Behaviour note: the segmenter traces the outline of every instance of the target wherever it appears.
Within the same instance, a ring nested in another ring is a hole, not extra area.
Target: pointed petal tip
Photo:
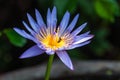
[[[28,14],[27,12],[27,16],[30,16],[29,12]]]
[[[35,56],[26,56],[22,54],[23,55],[19,56],[19,59],[24,59],[33,57]]]
[[[66,16],[70,16],[70,12],[68,11],[66,11],[63,17]]]
[[[12,29],[16,31],[17,28],[15,27]]]
[[[27,15],[29,21],[31,17],[31,16],[28,12]]]
[[[35,46],[33,46],[27,50],[19,57],[20,59],[33,57],[36,56],[37,56],[44,53],[44,50],[40,49],[36,44]]]
[[[38,9],[35,8],[35,13],[39,13]]]
[[[83,43],[93,38],[95,36],[93,35],[89,35],[83,38],[79,38],[72,44],[78,44]]]
[[[84,30],[85,26],[86,28],[87,22],[83,23],[80,27],[83,27]]]
[[[22,21],[23,25],[25,22],[26,21]]]
[[[91,38],[91,40],[94,36],[95,35],[90,34]]]
[[[48,8],[48,11],[50,11],[50,8]]]
[[[56,52],[61,61],[69,68],[72,70],[74,70],[73,65],[69,56],[66,51],[59,51],[57,52]]]
[[[79,13],[75,16],[79,17],[81,15]]]
[[[13,30],[15,30],[17,33],[21,33],[20,29],[16,27],[14,27]]]
[[[15,30],[19,28],[15,27],[13,29]]]
[[[73,72],[74,68],[73,67],[70,68]]]
[[[19,59],[23,59],[33,57],[28,55],[23,54],[19,56]]]
[[[57,11],[55,6],[54,5],[52,12],[53,16],[56,16]]]
[[[87,24],[87,22],[83,23],[84,26],[88,25]]]
[[[70,15],[69,11],[66,11],[66,14],[69,15]]]
[[[72,70],[73,72],[74,68],[72,64],[70,67],[69,65],[70,70]]]
[[[67,13],[69,13],[68,9],[66,12]]]
[[[56,10],[56,6],[55,7],[54,5],[53,10]]]
[[[88,34],[92,31],[88,31],[87,34]]]
[[[35,11],[37,11],[39,10],[35,8]]]
[[[29,20],[33,17],[28,13],[27,12],[27,16]]]
[[[19,59],[23,59],[27,57],[21,55],[19,58]]]
[[[75,17],[76,21],[77,19],[78,21],[79,15],[78,13]]]

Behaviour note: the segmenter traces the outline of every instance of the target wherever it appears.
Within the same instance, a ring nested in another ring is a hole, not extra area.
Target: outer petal
[[[74,44],[66,48],[66,50],[73,49],[79,47],[81,47],[90,43],[92,41],[88,41],[78,44]]]
[[[45,52],[45,51],[41,49],[36,45],[30,48],[21,55],[20,58],[27,58],[37,56]]]
[[[60,24],[60,28],[59,35],[60,37],[66,28],[68,24],[70,16],[70,13],[67,11],[64,16]]]
[[[36,33],[26,24],[27,23],[23,21],[22,24],[23,22],[23,24],[29,32],[33,35]]]
[[[51,27],[51,13],[49,8],[48,7],[47,16],[47,26],[50,27]]]
[[[17,29],[19,28],[14,28],[14,29],[17,33],[23,37],[28,38],[27,34],[28,35],[24,30]],[[29,34],[29,36],[30,36],[30,35]]]
[[[67,31],[71,32],[76,24],[79,16],[79,14],[77,14],[72,21],[66,30]]]
[[[73,66],[70,58],[66,51],[58,51],[56,52],[58,56],[64,64],[72,70],[73,70]]]
[[[35,11],[36,17],[37,23],[38,23],[40,27],[45,27],[46,26],[40,13],[36,8]]]
[[[78,44],[86,41],[91,39],[92,37],[93,39],[93,35],[88,35],[83,37],[81,36],[76,37],[76,39],[74,43],[72,44]]]
[[[52,12],[51,16],[53,25],[55,26],[57,21],[57,14],[56,7],[54,7],[52,11]]]
[[[51,22],[52,26],[51,27],[53,28],[51,28],[53,32],[56,28],[57,18],[57,14],[56,7],[54,7],[51,14]]]
[[[40,34],[46,34],[46,26],[41,15],[37,9],[35,9],[36,19],[39,26],[40,30],[39,29]]]
[[[75,36],[83,30],[87,24],[88,23],[85,23],[83,24],[71,33],[71,35]]]
[[[14,28],[15,31],[22,36],[35,42],[36,43],[37,42],[35,38],[27,33],[23,30],[17,29],[19,28]]]
[[[36,32],[38,32],[40,27],[39,27],[35,21],[31,16],[31,15],[27,13],[27,15],[29,22],[31,26],[34,30]]]
[[[90,31],[88,31],[84,33],[76,36],[77,37],[84,37],[88,35],[89,35]]]

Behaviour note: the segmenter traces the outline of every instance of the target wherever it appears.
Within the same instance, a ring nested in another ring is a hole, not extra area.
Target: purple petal
[[[20,35],[26,38],[28,38],[30,35],[23,30],[16,28],[13,29]]]
[[[83,24],[71,33],[71,35],[75,36],[83,30],[87,24],[88,23],[85,23]]]
[[[57,19],[56,12],[56,7],[54,7],[52,11],[52,13],[51,13],[49,8],[48,7],[47,18],[47,25],[50,33],[51,33],[55,30],[56,26]]]
[[[17,33],[23,37],[31,40],[35,42],[36,44],[36,39],[32,36],[27,33],[23,30],[17,29],[19,28],[14,28],[14,29]]]
[[[90,43],[92,41],[88,41],[78,44],[74,44],[66,48],[66,50],[75,49],[73,48],[81,47]]]
[[[51,16],[52,18],[51,13],[51,12],[49,8],[48,7],[47,16],[47,23],[48,29],[48,33],[52,33],[53,31],[53,27],[52,20]]]
[[[35,11],[37,22],[39,26],[40,30],[39,29],[40,34],[41,32],[45,34],[46,32],[46,26],[41,15],[37,9],[35,9]]]
[[[56,12],[56,7],[54,7],[51,14],[51,21],[52,27],[51,25],[52,29],[52,30],[56,29],[57,17],[57,12],[56,14],[57,10]]]
[[[49,8],[48,7],[47,16],[47,26],[50,27],[51,25],[51,13]]]
[[[72,21],[66,30],[67,31],[71,32],[76,24],[79,16],[79,14],[77,14]]]
[[[68,24],[70,16],[70,13],[67,11],[64,16],[60,24],[60,29],[59,33],[60,31],[59,35],[60,37],[66,28]]]
[[[32,18],[30,14],[27,13],[27,15],[29,22],[31,26],[34,30],[36,32],[40,31],[39,30],[39,28],[37,24],[33,18]]]
[[[84,37],[88,35],[89,35],[90,31],[88,31],[84,33],[76,36],[77,37]]]
[[[82,34],[75,36],[74,41],[75,42],[80,40],[84,38],[89,36],[90,31],[86,32]]]
[[[76,37],[76,39],[74,43],[72,44],[78,44],[86,41],[89,40],[95,36],[93,35],[88,35],[86,36],[82,36]]]
[[[51,18],[52,18],[52,22],[54,25],[55,27],[57,20],[57,14],[56,7],[54,7],[52,11]]]
[[[38,23],[40,27],[45,27],[46,26],[40,13],[36,8],[35,11],[36,17],[37,23]]]
[[[64,64],[72,70],[73,70],[73,66],[70,58],[66,51],[58,51],[56,52],[58,56]]]
[[[35,32],[26,24],[27,23],[23,21],[22,24],[23,22],[23,24],[26,28],[31,34],[35,34]]]
[[[37,56],[45,52],[45,51],[41,49],[36,45],[30,48],[26,51],[20,56],[21,60],[23,58],[27,58]]]

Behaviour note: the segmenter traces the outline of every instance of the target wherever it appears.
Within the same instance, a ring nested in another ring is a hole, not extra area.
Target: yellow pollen
[[[47,35],[44,39],[41,40],[42,44],[47,48],[49,48],[53,50],[57,50],[57,49],[62,47],[65,46],[65,40],[59,37],[57,33],[53,34],[51,34]]]

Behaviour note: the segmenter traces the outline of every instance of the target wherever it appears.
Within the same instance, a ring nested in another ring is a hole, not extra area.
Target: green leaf
[[[14,45],[18,47],[22,47],[26,44],[27,40],[21,36],[12,29],[5,29],[4,32],[8,38],[10,42]]]
[[[119,7],[116,1],[117,0],[96,0],[94,3],[94,7],[96,11],[97,14],[102,18],[109,21],[113,22],[114,20],[114,16],[117,16],[119,13]]]

